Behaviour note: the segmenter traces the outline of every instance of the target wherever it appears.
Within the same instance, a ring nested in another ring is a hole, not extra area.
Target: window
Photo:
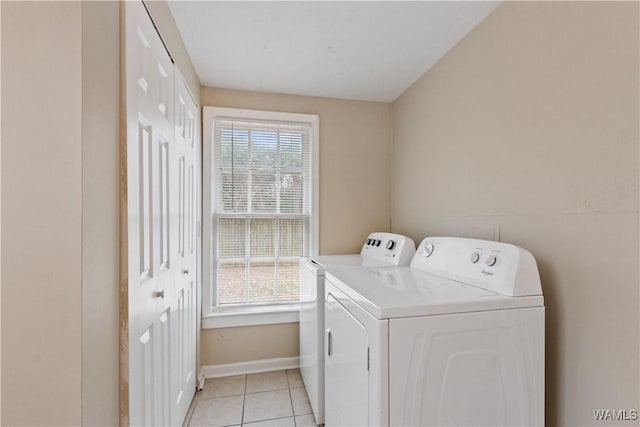
[[[316,174],[317,116],[311,115],[205,107],[205,218],[209,223],[205,230],[205,278],[209,278],[210,285],[204,295],[211,307],[204,313],[232,308],[236,309],[297,303],[299,299],[299,257],[317,252],[317,207]]]

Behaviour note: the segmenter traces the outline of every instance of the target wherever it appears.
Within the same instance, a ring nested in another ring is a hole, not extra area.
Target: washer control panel
[[[491,267],[497,264],[497,256],[493,254],[491,254],[486,257],[485,262],[486,265]]]
[[[505,295],[512,296],[541,295],[542,293],[536,262],[531,253],[519,247],[506,243],[473,239],[449,237],[428,237],[421,242],[411,263],[412,268],[446,277]]]
[[[360,254],[365,257],[390,262],[394,265],[401,266],[408,266],[415,253],[415,244],[413,240],[406,236],[392,233],[378,232],[369,234],[362,247]]]

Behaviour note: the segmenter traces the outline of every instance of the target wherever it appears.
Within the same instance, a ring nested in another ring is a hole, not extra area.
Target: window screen
[[[214,121],[214,181],[213,234],[214,250],[213,269],[216,286],[216,305],[267,304],[299,301],[299,258],[308,254],[311,213],[310,134],[312,125],[305,123],[271,122],[252,120],[219,118]]]

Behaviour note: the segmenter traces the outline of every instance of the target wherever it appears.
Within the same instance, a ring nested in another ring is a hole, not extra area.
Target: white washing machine
[[[536,262],[528,251],[509,244],[469,239],[438,237],[423,240],[408,268],[363,268],[327,273],[325,287],[326,291],[325,426],[396,426],[473,426],[544,425],[544,303]]]
[[[325,294],[324,283],[326,271],[335,271],[366,266],[379,267],[408,266],[415,252],[415,244],[413,240],[405,236],[390,233],[376,232],[369,235],[362,247],[360,254],[315,256],[300,259],[300,293],[301,297],[300,310],[300,370],[317,424],[324,424],[324,306]]]

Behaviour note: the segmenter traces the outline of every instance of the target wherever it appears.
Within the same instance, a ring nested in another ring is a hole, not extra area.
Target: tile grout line
[[[287,416],[285,417],[267,418],[267,419],[252,421],[246,424],[258,423],[261,423],[265,421],[281,420],[283,419],[294,418],[296,417]],[[222,426],[225,427],[227,426]]]
[[[253,394],[266,393],[276,391],[281,391],[289,389],[287,388],[278,388],[271,390],[259,391],[244,393],[247,394]]]
[[[295,427],[297,427],[297,424],[295,412],[293,405],[293,401],[291,392],[292,388],[291,385],[292,387],[291,381],[289,381],[289,370],[287,370],[286,373],[287,377],[287,381],[289,388],[289,393],[292,411],[294,426]]]
[[[297,425],[295,413],[293,406],[292,396],[291,391],[291,384],[289,381],[289,376],[287,371],[287,379],[289,386],[289,392],[290,400],[292,411],[293,417],[294,427],[297,427]]]
[[[241,427],[244,425],[244,421],[245,403],[246,401],[248,376],[246,373],[244,376],[244,389],[242,405],[242,410],[240,424]]]

